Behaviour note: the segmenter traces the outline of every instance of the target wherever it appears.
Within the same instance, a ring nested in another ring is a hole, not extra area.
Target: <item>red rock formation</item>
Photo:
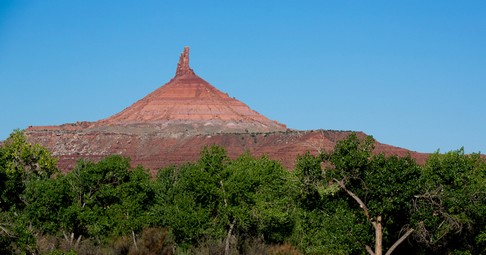
[[[29,127],[26,131],[29,141],[41,144],[49,149],[59,160],[59,166],[64,171],[70,170],[78,159],[85,158],[96,160],[112,154],[119,154],[131,157],[133,165],[140,164],[154,171],[161,167],[196,160],[202,146],[216,144],[223,146],[233,158],[247,150],[256,156],[267,155],[272,159],[281,161],[285,166],[292,168],[297,155],[310,151],[315,152],[332,149],[337,141],[346,137],[352,132],[318,130],[314,131],[304,131],[288,130],[285,125],[270,120],[253,110],[243,103],[224,94],[195,74],[189,65],[189,48],[186,47],[180,57],[175,77],[166,84],[124,110],[106,119],[95,122],[80,122],[57,126]],[[383,144],[376,142],[376,151],[388,154],[403,155],[410,153],[422,162],[426,155]]]
[[[189,63],[189,47],[185,47],[183,53],[182,52],[180,58],[176,71],[176,77],[185,75],[186,74],[195,75],[194,71],[190,68]]]
[[[174,78],[166,84],[119,113],[98,122],[94,126],[133,125],[155,125],[172,133],[196,133],[261,132],[285,131],[286,127],[278,122],[269,120],[264,116],[251,109],[245,104],[220,91],[195,74],[189,65],[189,49],[187,46],[181,55]]]

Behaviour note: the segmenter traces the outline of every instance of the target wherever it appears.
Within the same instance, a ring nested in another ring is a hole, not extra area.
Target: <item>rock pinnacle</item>
[[[167,134],[183,133],[188,134],[204,134],[250,132],[264,132],[287,131],[286,126],[270,119],[253,110],[249,106],[219,90],[195,74],[189,65],[189,47],[185,47],[180,57],[175,77],[162,86],[117,114],[96,123],[98,127],[119,125],[135,127],[141,125],[161,130]]]
[[[190,68],[189,63],[189,47],[184,47],[184,49],[182,53],[181,54],[180,59],[178,63],[176,73],[176,77],[181,76],[186,74],[190,74],[195,75],[194,71]]]
[[[81,122],[64,124],[59,126],[36,126],[27,128],[25,132],[29,142],[43,145],[59,159],[59,168],[63,171],[73,170],[77,161],[82,158],[95,161],[110,155],[117,154],[130,157],[133,166],[141,165],[152,170],[153,177],[159,168],[171,165],[198,161],[201,147],[216,144],[226,148],[230,157],[235,158],[246,151],[257,157],[267,154],[270,159],[281,161],[288,169],[293,169],[296,157],[310,151],[331,150],[337,142],[351,133],[346,131],[303,131],[289,130],[285,125],[272,120],[253,110],[246,104],[222,92],[194,73],[189,64],[189,48],[185,47],[180,57],[175,77],[165,84],[123,110],[108,118],[94,122]],[[423,163],[428,155],[408,151],[376,142],[376,152],[383,152],[387,155],[410,155]],[[365,137],[365,133],[360,133],[358,137]]]

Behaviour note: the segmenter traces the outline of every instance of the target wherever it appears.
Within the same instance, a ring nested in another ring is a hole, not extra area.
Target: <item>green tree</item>
[[[404,157],[377,155],[372,154],[374,147],[374,140],[370,137],[361,140],[353,133],[346,139],[338,142],[333,152],[324,156],[324,163],[329,165],[325,171],[326,179],[333,185],[337,185],[349,198],[349,203],[354,203],[355,209],[361,211],[374,229],[374,251],[369,245],[364,246],[370,255],[383,255],[384,245],[388,246],[386,254],[391,254],[414,230],[410,225],[412,201],[420,186],[418,181],[420,176],[420,168],[410,156]]]
[[[419,242],[425,244],[428,249],[426,253],[447,254],[486,254],[486,161],[478,154],[465,155],[463,149],[442,154],[437,152],[429,157],[423,169],[421,180],[424,184],[423,189],[415,198],[414,219],[417,225],[416,238]]]
[[[297,200],[299,207],[297,220],[295,230],[292,237],[292,242],[307,254],[359,254],[363,249],[364,243],[369,241],[368,235],[369,227],[359,214],[357,214],[339,192],[339,187],[336,185],[331,185],[325,179],[324,172],[321,165],[323,161],[322,155],[313,155],[307,153],[298,157],[295,168],[293,172],[298,184],[298,196]]]
[[[50,178],[53,174],[58,172],[57,167],[57,160],[53,158],[48,150],[37,144],[29,144],[23,132],[19,130],[15,130],[7,139],[0,148],[0,210],[7,211],[11,209],[21,209],[25,206],[23,194],[27,181],[46,179]]]
[[[73,199],[70,188],[67,184],[63,175],[58,175],[57,178],[33,181],[28,184],[25,192],[26,202],[26,206],[24,210],[23,215],[28,224],[36,228],[37,231],[42,234],[50,234],[54,235],[58,233],[60,229],[65,223],[65,217],[67,208],[72,204]]]
[[[224,203],[221,208],[228,223],[227,227],[228,231],[227,241],[233,229],[238,233],[256,236],[262,235],[266,241],[276,243],[283,242],[285,238],[291,235],[293,229],[295,209],[294,200],[295,189],[288,171],[284,169],[280,163],[270,160],[266,157],[257,159],[246,153],[237,159],[231,162],[226,169],[228,180],[220,180]]]
[[[23,210],[27,206],[29,197],[26,194],[26,189],[31,183],[48,180],[53,174],[58,173],[57,166],[56,168],[57,160],[53,158],[48,150],[37,144],[30,144],[22,131],[16,130],[0,145],[0,246],[3,253],[13,252],[14,247],[18,251],[29,252],[31,253],[35,251],[35,234],[23,216]]]
[[[358,235],[351,239],[352,243],[346,244],[347,239],[341,239],[335,249],[339,251],[339,245],[342,245],[342,250],[338,253],[347,253],[354,250],[356,244],[363,245],[368,253],[374,255],[383,255],[384,246],[388,248],[385,254],[391,254],[414,230],[410,224],[411,216],[412,202],[420,187],[418,182],[420,175],[420,168],[410,156],[404,157],[373,155],[374,141],[370,136],[360,140],[356,134],[352,134],[347,138],[338,142],[332,152],[319,155],[321,162],[317,163],[318,158],[307,156],[300,159],[296,172],[304,187],[303,202],[307,210],[320,207],[312,204],[312,197],[319,199],[320,203],[324,203],[330,207],[335,206],[343,211],[336,210],[334,213],[329,209],[322,210],[333,217],[348,217],[348,224],[366,224],[362,227],[348,226],[345,230]],[[363,235],[366,226],[371,226],[374,231],[373,237],[375,244],[373,249],[365,243],[372,239]],[[330,224],[330,228],[339,229],[340,226]],[[348,214],[346,210],[352,212],[355,216]],[[323,170],[321,165],[326,166]],[[311,199],[306,199],[309,195]]]
[[[64,216],[66,220],[63,224],[68,232],[78,236],[83,235],[93,237],[101,242],[104,238],[132,234],[135,243],[135,234],[151,224],[151,219],[148,214],[155,198],[155,192],[150,181],[150,176],[145,169],[138,167],[131,170],[130,159],[117,155],[107,157],[96,163],[85,161],[80,161],[72,172],[66,175],[66,181],[71,189],[73,203],[68,207]]]
[[[157,177],[157,205],[154,214],[160,215],[158,224],[164,226],[170,226],[171,233],[177,245],[185,247],[191,244],[195,244],[204,237],[209,239],[222,237],[224,233],[223,227],[218,220],[219,215],[218,212],[219,204],[223,202],[220,181],[226,177],[222,176],[224,169],[230,160],[228,158],[224,149],[220,147],[203,147],[200,159],[194,163],[187,163],[181,166],[172,166],[160,170]]]
[[[82,160],[78,162],[74,170],[66,175],[58,175],[55,179],[40,180],[29,182],[26,191],[27,203],[24,214],[25,222],[36,229],[39,234],[43,235],[47,234],[61,237],[73,247],[77,247],[82,239],[92,238],[97,244],[101,244],[112,238],[130,235],[136,247],[136,234],[141,232],[143,228],[150,226],[153,221],[153,216],[149,212],[155,200],[155,192],[149,175],[146,170],[140,167],[131,170],[129,159],[119,156],[109,156],[96,163]]]
[[[159,204],[156,210],[161,217],[161,224],[170,228],[176,242],[180,245],[196,244],[200,239],[225,239],[225,254],[229,251],[230,240],[236,239],[242,242],[250,238],[262,236],[269,242],[280,242],[292,233],[293,221],[293,202],[289,194],[293,194],[289,174],[280,164],[265,157],[256,159],[246,153],[234,161],[228,158],[224,149],[216,146],[203,148],[200,159],[196,163],[162,169],[158,175],[158,200]]]

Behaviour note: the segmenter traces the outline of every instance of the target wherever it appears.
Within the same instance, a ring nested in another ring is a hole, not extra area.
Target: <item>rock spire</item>
[[[95,122],[80,122],[55,126],[37,126],[27,128],[25,132],[29,142],[43,145],[59,159],[59,168],[63,171],[69,171],[74,168],[77,161],[84,158],[93,161],[99,160],[109,155],[117,154],[130,157],[133,167],[140,165],[150,169],[155,177],[156,169],[171,165],[198,161],[201,147],[216,144],[225,148],[231,158],[235,158],[246,151],[257,157],[266,155],[271,159],[280,161],[290,169],[293,169],[296,157],[310,151],[332,150],[337,142],[351,133],[343,131],[304,131],[288,130],[285,125],[269,119],[255,111],[242,102],[222,92],[195,74],[189,66],[189,48],[186,47],[180,57],[176,72],[176,76],[167,83],[120,112],[108,118]],[[423,163],[428,155],[408,151],[400,148],[384,145],[376,142],[376,153],[383,152],[387,155],[410,155]],[[365,133],[358,133],[359,137],[365,137]]]
[[[190,74],[195,75],[194,71],[190,68],[189,63],[189,47],[186,46],[180,56],[180,59],[178,63],[176,73],[176,77],[181,76],[186,74]]]
[[[189,47],[185,47],[178,64],[175,77],[167,83],[122,111],[106,119],[96,122],[97,126],[131,125],[132,127],[141,125],[156,126],[163,132],[168,134],[183,133],[199,134],[263,132],[287,131],[286,126],[270,119],[253,110],[249,106],[219,90],[198,76],[189,66]]]

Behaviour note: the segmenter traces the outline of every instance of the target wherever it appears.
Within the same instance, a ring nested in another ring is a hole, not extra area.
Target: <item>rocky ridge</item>
[[[197,159],[202,146],[216,144],[226,148],[230,157],[235,157],[246,151],[258,156],[263,155],[282,162],[287,168],[292,168],[297,155],[310,151],[316,153],[323,150],[331,150],[337,141],[344,138],[352,132],[348,131],[315,130],[311,131],[290,130],[283,124],[270,120],[252,109],[242,102],[230,97],[196,75],[189,65],[189,48],[186,47],[180,57],[174,78],[148,95],[122,111],[108,118],[94,122],[80,122],[55,126],[38,126],[26,128],[26,134],[30,142],[38,143],[48,148],[59,160],[59,167],[64,171],[69,171],[78,159],[84,158],[95,160],[114,154],[129,156],[134,166],[140,164],[155,172],[159,168],[173,164],[179,164]],[[427,155],[376,142],[376,151],[391,155],[404,155],[409,153],[420,161],[424,160]],[[359,136],[366,136],[363,132]]]

